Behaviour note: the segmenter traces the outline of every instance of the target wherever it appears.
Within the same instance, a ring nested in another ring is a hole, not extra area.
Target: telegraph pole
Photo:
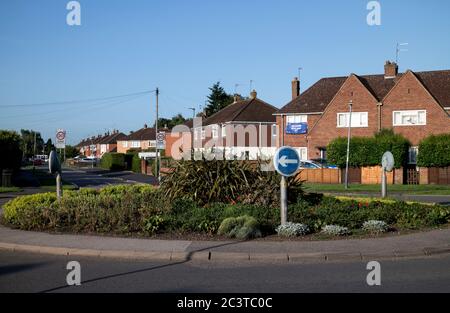
[[[155,140],[156,148],[155,167],[155,174],[158,179],[158,181],[160,181],[159,162],[159,153],[157,136],[158,134],[158,116],[159,96],[159,89],[157,86],[156,91],[156,113],[155,132]]]

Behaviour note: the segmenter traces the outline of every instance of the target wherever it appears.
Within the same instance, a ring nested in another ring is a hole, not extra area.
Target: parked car
[[[322,166],[316,162],[308,160],[304,160],[300,161],[300,169],[318,169],[322,168]]]
[[[316,163],[319,164],[321,164],[319,165],[323,168],[330,168],[337,169],[338,167],[338,166],[331,164],[325,159],[320,159],[320,158],[318,159],[314,159],[310,160]]]

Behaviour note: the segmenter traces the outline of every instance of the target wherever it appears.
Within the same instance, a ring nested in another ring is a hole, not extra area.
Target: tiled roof
[[[323,112],[335,95],[339,90],[348,77],[333,77],[331,78],[325,78],[321,79],[295,99],[291,101],[275,114],[304,113],[316,113]],[[440,104],[444,107],[450,106],[450,70],[422,72],[414,73],[417,77]],[[396,83],[404,74],[400,74],[394,79],[385,79],[384,74],[379,75],[373,75],[357,76],[359,79],[378,101],[382,100],[394,86]]]
[[[278,109],[269,104],[257,98],[253,99],[249,99],[238,101],[229,105],[223,109],[206,119],[203,123],[204,126],[208,125],[232,122],[275,122],[276,120],[273,115]]]
[[[146,127],[139,129],[139,130],[132,133],[124,138],[123,140],[134,140],[138,141],[145,140],[156,140],[156,135],[155,128],[145,128]]]
[[[113,144],[117,143],[118,140],[123,140],[126,136],[125,134],[117,132],[103,137],[102,138],[98,143],[101,144]]]

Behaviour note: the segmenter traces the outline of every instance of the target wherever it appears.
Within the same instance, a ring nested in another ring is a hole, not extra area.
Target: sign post
[[[394,158],[392,153],[388,151],[382,156],[382,184],[381,188],[382,192],[382,198],[386,198],[387,196],[387,181],[386,172],[390,172],[393,170],[394,166]]]
[[[300,165],[300,157],[297,151],[290,147],[285,146],[278,149],[275,154],[273,161],[274,166],[277,172],[282,176],[280,186],[281,225],[285,225],[287,222],[287,207],[288,209],[287,184],[286,177],[294,176],[297,172]]]
[[[57,198],[60,199],[62,195],[62,191],[61,172],[61,166],[56,150],[56,148],[52,148],[54,149],[50,152],[49,161],[49,169],[50,173],[55,174],[56,174],[56,188]]]
[[[63,129],[58,129],[56,133],[55,147],[61,151],[63,148],[64,150],[64,162],[65,160],[65,149],[66,141],[65,143],[66,135],[66,131]]]

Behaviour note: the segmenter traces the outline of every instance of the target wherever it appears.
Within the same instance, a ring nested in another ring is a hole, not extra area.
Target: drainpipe
[[[378,121],[378,132],[382,131],[381,130],[381,108],[383,104],[384,103],[381,102],[377,103],[377,107]]]

